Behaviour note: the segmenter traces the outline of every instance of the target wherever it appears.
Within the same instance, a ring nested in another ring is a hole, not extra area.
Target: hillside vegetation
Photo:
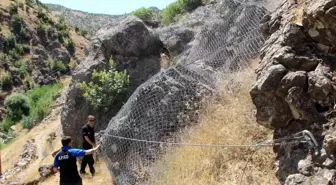
[[[61,5],[53,4],[46,4],[48,7],[52,12],[54,14],[59,17],[64,17],[68,23],[79,30],[82,34],[87,31],[89,35],[94,35],[95,32],[102,28],[107,24],[113,21],[117,18],[123,16],[121,15],[110,15],[104,14],[90,13],[82,11],[70,9],[65,7]]]
[[[51,112],[50,105],[55,99],[62,85],[57,82],[62,76],[71,74],[71,71],[77,66],[79,61],[84,57],[84,49],[88,43],[87,39],[76,33],[74,29],[66,23],[64,19],[58,19],[51,15],[49,9],[44,4],[37,0],[1,0],[0,5],[0,88],[0,131],[12,136],[12,126],[18,123],[22,124],[23,128],[30,128],[38,123]]]
[[[243,147],[239,148],[180,146],[171,151],[166,155],[157,163],[155,171],[157,172],[152,180],[152,184],[159,185],[202,185],[206,184],[217,185],[248,185],[273,185],[277,183],[273,167],[274,155],[271,147],[267,148],[249,148]],[[244,70],[227,75],[223,79],[220,84],[220,96],[215,100],[208,102],[206,106],[201,110],[200,124],[182,137],[182,143],[217,144],[230,145],[236,145],[254,144],[271,139],[272,133],[271,131],[257,124],[253,115],[254,107],[249,95],[249,90],[255,76],[252,67]]]
[[[58,17],[62,17],[71,25],[76,28],[76,32],[84,36],[93,36],[97,31],[106,26],[110,23],[116,21],[116,19],[122,17],[126,15],[114,15],[104,14],[90,13],[78,10],[67,8],[61,5],[53,4],[46,4],[53,14]],[[127,14],[136,16],[143,20],[147,22],[153,21],[158,22],[162,26],[164,26],[178,22],[184,15],[192,11],[198,7],[207,4],[209,0],[178,0],[165,7],[162,11],[155,7],[148,7],[150,8],[142,7],[137,9]],[[110,13],[113,14],[113,12]]]

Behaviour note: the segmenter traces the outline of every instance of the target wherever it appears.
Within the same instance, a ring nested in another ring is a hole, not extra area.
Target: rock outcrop
[[[258,77],[250,92],[253,101],[257,109],[257,119],[258,123],[274,129],[274,139],[281,138],[305,130],[311,130],[319,145],[316,149],[304,144],[296,145],[288,145],[274,148],[277,155],[277,170],[276,174],[281,184],[291,185],[306,184],[312,184],[327,185],[332,184],[335,176],[335,160],[334,156],[336,152],[335,127],[335,113],[336,78],[334,77],[336,68],[335,63],[335,25],[336,19],[333,13],[336,8],[336,2],[332,0],[310,1],[290,2],[285,0],[280,7],[270,15],[265,16],[259,28],[267,39],[261,53],[261,62],[257,71]]]
[[[118,113],[109,123],[102,138],[101,152],[113,175],[117,184],[132,184],[148,180],[144,178],[138,178],[139,166],[145,166],[150,169],[152,164],[165,146],[154,143],[142,142],[143,140],[160,141],[174,140],[175,136],[198,121],[198,111],[204,97],[213,94],[216,87],[216,77],[223,73],[240,65],[244,65],[246,58],[253,57],[261,47],[264,41],[262,36],[255,27],[267,11],[262,7],[251,4],[244,4],[231,0],[225,0],[218,3],[213,3],[197,9],[187,17],[203,17],[198,20],[189,18],[174,26],[154,31],[162,40],[165,49],[179,56],[176,66],[163,70],[138,87]],[[165,30],[172,30],[172,33],[165,33]],[[132,139],[132,141],[125,140],[125,138]],[[147,172],[139,172],[142,174]]]
[[[108,122],[116,113],[120,108],[126,99],[121,100],[114,105],[109,112],[105,113],[98,112],[90,107],[89,103],[85,100],[80,89],[80,83],[90,80],[91,74],[94,69],[102,69],[106,67],[111,56],[116,63],[119,70],[124,70],[125,68],[130,76],[131,86],[125,96],[127,98],[137,87],[159,71],[160,71],[160,51],[162,47],[162,43],[145,25],[141,20],[133,16],[128,16],[127,18],[121,19],[119,23],[116,23],[109,29],[102,30],[100,34],[92,40],[92,43],[88,49],[88,56],[77,68],[74,72],[72,81],[67,95],[67,99],[62,111],[61,123],[63,127],[63,131],[65,135],[69,135],[73,137],[76,144],[80,144],[80,134],[81,128],[87,121],[87,116],[90,114],[95,115],[97,124],[96,126],[98,130],[106,128]]]

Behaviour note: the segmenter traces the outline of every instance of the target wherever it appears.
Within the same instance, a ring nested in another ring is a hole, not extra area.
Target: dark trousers
[[[81,172],[85,172],[85,169],[87,165],[87,163],[90,169],[90,173],[93,174],[95,173],[94,164],[94,162],[93,155],[85,155],[83,159],[81,164],[81,168],[80,170]]]
[[[82,185],[82,180],[81,178],[78,182],[70,183],[64,183],[60,182],[60,185]]]

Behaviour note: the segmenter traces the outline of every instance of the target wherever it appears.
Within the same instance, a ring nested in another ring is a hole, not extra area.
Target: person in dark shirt
[[[76,161],[77,161],[76,157],[91,155],[98,150],[99,146],[99,145],[96,147],[89,150],[87,150],[75,149],[71,148],[72,144],[72,140],[71,137],[67,136],[63,138],[62,139],[62,147],[57,153],[54,158],[54,160],[53,169],[56,174],[59,170],[60,172],[60,185],[82,185],[82,180],[78,173]]]
[[[91,115],[89,115],[88,118],[88,123],[84,126],[82,127],[82,131],[83,149],[87,150],[95,147],[95,140],[94,125],[95,117]],[[82,174],[86,174],[85,169],[88,163],[90,170],[90,172],[92,176],[95,174],[94,163],[93,155],[85,155],[83,159],[81,165],[80,173]]]

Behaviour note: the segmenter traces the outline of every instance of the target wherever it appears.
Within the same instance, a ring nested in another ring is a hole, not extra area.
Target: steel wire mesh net
[[[117,184],[134,184],[139,181],[139,174],[142,168],[150,168],[157,159],[172,146],[161,143],[142,142],[146,141],[171,142],[179,142],[179,135],[186,131],[198,122],[200,106],[205,97],[209,97],[216,93],[219,80],[227,73],[246,65],[248,60],[257,55],[265,40],[259,32],[259,22],[268,11],[265,7],[263,2],[252,1],[221,0],[213,12],[217,18],[207,19],[201,30],[192,43],[190,49],[184,53],[176,65],[160,72],[140,86],[136,90],[119,112],[109,123],[102,140],[101,152]],[[152,174],[148,171],[145,180]]]

